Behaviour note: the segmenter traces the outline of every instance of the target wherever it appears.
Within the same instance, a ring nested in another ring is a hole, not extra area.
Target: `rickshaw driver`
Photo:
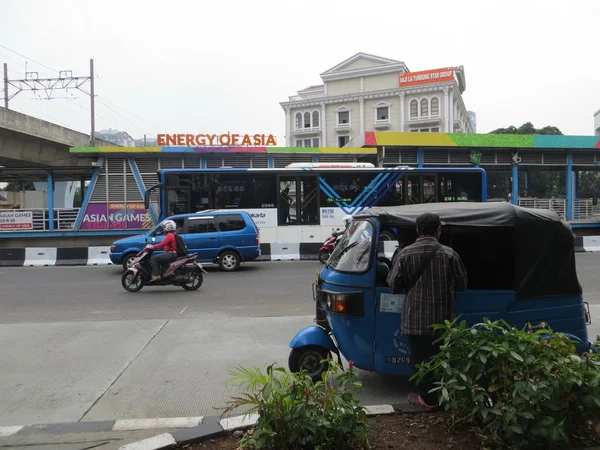
[[[407,292],[402,312],[401,333],[410,336],[413,364],[418,364],[428,360],[439,350],[439,344],[432,344],[439,337],[430,326],[453,318],[453,292],[466,290],[468,277],[460,257],[453,249],[438,242],[444,224],[436,213],[422,213],[416,220],[418,237],[414,244],[407,246],[395,255],[387,280],[393,294]],[[407,400],[412,404],[432,409],[437,407],[437,393],[428,393],[434,386],[432,377],[425,377],[418,386],[419,394],[410,393]]]

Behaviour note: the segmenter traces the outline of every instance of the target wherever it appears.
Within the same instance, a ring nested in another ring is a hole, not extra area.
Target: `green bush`
[[[340,366],[330,359],[328,371],[324,373],[321,380],[315,383],[305,373],[291,373],[287,370],[269,365],[264,373],[261,369],[238,367],[230,372],[231,377],[228,382],[242,385],[250,391],[232,399],[224,410],[223,415],[242,406],[250,406],[248,413],[258,413],[258,421],[252,432],[245,435],[238,444],[245,449],[287,449],[291,450],[311,448],[322,450],[368,449],[366,414],[356,398],[355,392],[363,387],[357,380],[356,371],[351,362],[348,371],[341,370]]]
[[[572,340],[562,334],[554,332],[544,323],[536,327],[528,326],[523,331],[514,328],[504,321],[492,322],[488,320],[469,328],[457,320],[434,326],[443,333],[439,340],[441,344],[439,353],[426,363],[421,365],[411,379],[421,380],[424,374],[431,372],[437,381],[433,391],[437,391],[440,404],[451,413],[454,423],[464,423],[478,428],[480,435],[486,444],[514,448],[532,448],[538,445],[566,445],[576,433],[581,431],[586,421],[600,419],[600,358],[597,353],[578,355]]]

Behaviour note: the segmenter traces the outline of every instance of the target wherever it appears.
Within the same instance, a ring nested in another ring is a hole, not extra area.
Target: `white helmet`
[[[167,232],[171,232],[176,230],[176,224],[174,221],[170,220],[167,220],[163,222],[163,229]]]
[[[353,219],[354,218],[350,215],[345,215],[343,219],[343,224],[344,222],[345,227],[348,227],[349,225]]]

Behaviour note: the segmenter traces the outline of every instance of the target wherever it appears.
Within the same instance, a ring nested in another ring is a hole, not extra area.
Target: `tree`
[[[564,171],[559,172],[555,171],[536,171],[530,173],[530,177],[528,181],[528,195],[534,195],[538,197],[547,198],[554,196],[565,196],[565,191],[566,175]],[[495,129],[489,134],[552,135],[563,135],[560,129],[554,126],[548,126],[538,129],[530,122],[526,122],[518,128],[512,125],[508,127]],[[507,195],[511,190],[510,173],[504,172],[488,172],[488,181],[490,197],[498,196],[503,197]],[[526,174],[521,171],[519,178],[519,184],[521,187],[525,186],[525,178]]]
[[[18,181],[10,181],[12,182],[8,182],[4,190],[12,192],[19,192],[22,190],[30,191],[35,190],[34,184],[33,183],[28,181],[22,183]]]

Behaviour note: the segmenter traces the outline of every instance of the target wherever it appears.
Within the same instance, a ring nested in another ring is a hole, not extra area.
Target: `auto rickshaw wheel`
[[[300,373],[298,372],[304,371],[315,382],[321,380],[321,375],[329,369],[329,364],[324,361],[330,357],[330,352],[326,348],[313,345],[310,345],[292,349],[289,356],[288,365],[291,372]]]

